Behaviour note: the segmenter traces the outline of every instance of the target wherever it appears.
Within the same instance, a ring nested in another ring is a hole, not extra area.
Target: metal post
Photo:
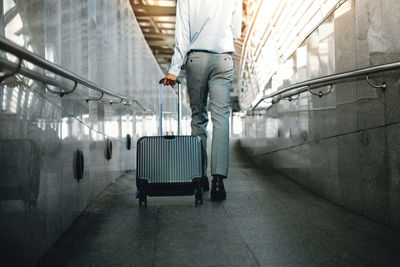
[[[163,90],[163,85],[164,84],[160,83],[159,96],[159,128],[158,130],[159,136],[162,136],[162,112],[163,106],[162,107]]]
[[[178,86],[178,134],[176,135],[180,136],[181,134],[181,124],[182,108],[182,93],[181,84],[179,81]]]

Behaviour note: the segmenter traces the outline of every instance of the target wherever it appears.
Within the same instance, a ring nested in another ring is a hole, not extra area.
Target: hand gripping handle
[[[163,83],[164,79],[161,79],[159,82],[160,85],[159,90],[159,136],[162,136],[162,114],[163,108],[162,104],[163,92]],[[177,135],[181,135],[181,125],[182,107],[181,102],[182,98],[181,85],[181,81],[179,80],[177,80],[178,88],[178,131]]]
[[[179,85],[181,84],[181,81],[179,79],[175,82]],[[159,84],[163,84],[164,80],[164,78],[160,80],[159,83]]]

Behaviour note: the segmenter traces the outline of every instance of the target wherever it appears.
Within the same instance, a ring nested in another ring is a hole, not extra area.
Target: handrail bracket
[[[295,98],[292,97],[294,96],[289,96],[285,99],[288,100],[290,102],[294,100],[298,100],[300,97],[300,93],[296,95],[298,96]]]
[[[321,98],[324,96],[329,95],[332,91],[333,87],[332,83],[330,86],[329,84],[329,90],[327,92],[323,92],[321,89],[318,93],[313,92],[310,86],[308,85],[306,86],[308,90],[312,95],[317,96]]]
[[[6,79],[15,75],[21,70],[22,64],[22,59],[20,58],[18,58],[18,64],[15,70],[10,73],[6,74],[5,72],[4,75],[0,76],[0,83],[1,83]]]
[[[49,88],[47,84],[45,84],[46,89],[51,93],[56,94],[57,94],[61,97],[64,97],[62,96],[67,95],[73,93],[76,89],[78,85],[78,82],[76,81],[74,81],[74,87],[69,91],[65,91],[65,89],[61,87],[60,90],[61,91],[55,91]]]
[[[89,101],[99,101],[103,98],[104,94],[105,93],[101,92],[101,96],[97,98],[94,98],[86,97],[85,100],[88,104]]]
[[[383,90],[384,92],[387,88],[387,86],[386,82],[384,82],[383,80],[382,85],[377,85],[372,82],[369,77],[369,75],[366,75],[366,79],[369,85],[374,88]]]

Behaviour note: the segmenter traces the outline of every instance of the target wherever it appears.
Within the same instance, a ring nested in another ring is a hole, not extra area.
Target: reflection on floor
[[[227,200],[221,203],[212,202],[207,194],[204,206],[194,207],[194,197],[178,197],[148,198],[148,208],[138,209],[138,201],[134,198],[135,186],[134,174],[125,174],[104,191],[54,246],[40,262],[37,266],[372,266],[400,266],[400,233],[387,228],[320,199],[273,171],[261,170],[248,161],[241,150],[236,145],[232,150],[230,176],[226,183],[228,193]]]

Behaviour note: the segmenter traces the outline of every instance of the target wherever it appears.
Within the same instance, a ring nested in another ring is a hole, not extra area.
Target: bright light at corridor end
[[[277,70],[279,66],[286,61],[313,30],[343,1],[339,0],[259,0],[257,10],[245,37],[241,58],[240,71],[239,75],[240,85],[243,89],[241,95],[241,104],[243,109],[249,108],[259,94],[263,94],[271,78]]]

